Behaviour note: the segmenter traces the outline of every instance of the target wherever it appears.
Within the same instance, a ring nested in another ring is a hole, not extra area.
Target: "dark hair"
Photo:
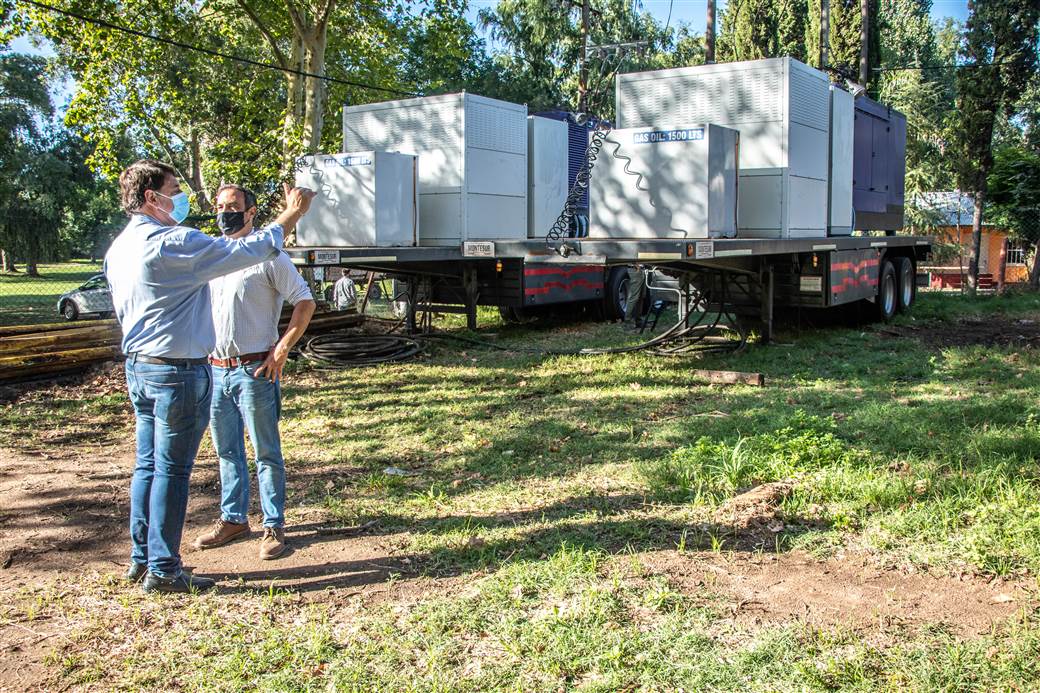
[[[128,215],[134,213],[145,204],[144,191],[149,190],[157,191],[165,184],[167,176],[177,177],[177,172],[173,167],[162,162],[150,159],[143,159],[135,162],[122,172],[119,178],[121,193],[121,204],[123,209]]]
[[[248,189],[240,185],[226,183],[228,184],[222,184],[217,190],[213,199],[215,201],[222,191],[229,189],[242,193],[244,198],[245,207],[244,211],[256,206],[257,199],[255,193]]]

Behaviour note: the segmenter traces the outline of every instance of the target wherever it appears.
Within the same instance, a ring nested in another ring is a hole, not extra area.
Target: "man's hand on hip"
[[[254,377],[265,377],[273,382],[279,381],[289,353],[288,349],[282,349],[277,345],[272,347],[264,361],[260,367],[255,370]]]

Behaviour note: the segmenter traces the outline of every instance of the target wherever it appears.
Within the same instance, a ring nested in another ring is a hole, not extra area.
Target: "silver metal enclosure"
[[[830,174],[828,236],[844,236],[851,235],[853,228],[853,172],[855,109],[855,100],[852,94],[833,85],[830,88]]]
[[[524,106],[464,93],[460,93],[356,106],[345,106],[343,112],[344,150],[389,150],[418,155],[420,245],[454,245],[467,240],[521,239],[527,238],[527,110]]]
[[[589,238],[692,238],[729,238],[736,235],[739,132],[716,125],[670,125],[666,127],[617,129],[610,133],[598,157],[591,182]]]
[[[528,120],[528,174],[527,217],[529,238],[544,237],[556,221],[563,209],[568,193],[568,122],[529,115]]]
[[[825,74],[789,57],[751,61],[706,65],[619,75],[616,83],[617,127],[659,127],[663,124],[708,122],[740,130],[740,193],[737,237],[754,238],[808,238],[828,235],[830,81]]]
[[[317,191],[309,211],[297,224],[297,244],[309,246],[341,246],[356,247],[415,246],[419,237],[419,219],[417,178],[418,164],[416,156],[382,151],[366,151],[353,153],[308,156],[303,158],[296,176],[296,185]]]

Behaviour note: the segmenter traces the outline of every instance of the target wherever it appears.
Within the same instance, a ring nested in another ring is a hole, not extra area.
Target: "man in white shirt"
[[[284,251],[262,264],[214,279],[210,284],[216,345],[209,359],[213,372],[210,428],[215,450],[219,456],[222,493],[221,514],[213,529],[197,538],[194,545],[200,549],[213,548],[250,535],[247,514],[249,506],[249,476],[243,437],[247,430],[254,450],[264,529],[259,551],[260,559],[273,559],[283,554],[286,548],[284,534],[285,472],[278,427],[281,406],[279,381],[290,350],[304,333],[317,306],[307,284]],[[253,233],[257,211],[255,194],[238,185],[223,185],[216,194],[217,224],[230,239],[243,238]],[[295,306],[287,329],[279,338],[278,323],[284,301]]]

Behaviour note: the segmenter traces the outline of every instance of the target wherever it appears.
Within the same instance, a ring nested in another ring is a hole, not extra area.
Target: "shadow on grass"
[[[403,580],[420,576],[447,578],[498,569],[510,563],[544,558],[568,547],[613,554],[683,548],[692,551],[724,548],[728,552],[759,553],[766,550],[785,551],[800,534],[828,528],[818,520],[789,517],[784,535],[778,539],[767,531],[758,532],[724,523],[707,522],[695,525],[651,517],[621,517],[646,506],[645,494],[616,496],[576,497],[541,508],[518,512],[441,517],[416,522],[390,515],[381,517],[367,533],[391,535],[397,526],[405,525],[413,532],[452,532],[464,527],[470,536],[503,528],[518,529],[531,524],[534,528],[509,538],[472,541],[460,541],[460,545],[366,560],[351,560],[303,566],[226,574],[224,578],[252,583],[283,582],[285,588],[303,592],[364,586],[386,581],[393,573]],[[287,528],[287,535],[295,551],[303,551],[312,545],[338,539],[320,535],[315,524]],[[589,512],[607,516],[595,521],[581,521]],[[241,587],[246,590],[257,589],[255,584]]]

